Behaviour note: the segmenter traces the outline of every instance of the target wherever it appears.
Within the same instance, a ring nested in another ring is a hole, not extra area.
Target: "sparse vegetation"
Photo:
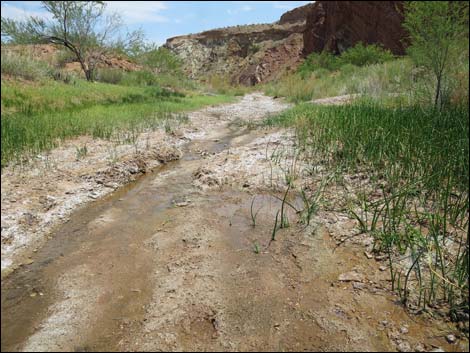
[[[44,61],[34,60],[33,58],[22,55],[19,55],[13,52],[7,52],[2,49],[1,60],[1,74],[4,75],[15,77],[27,80],[36,81],[51,77],[53,70],[53,68]]]
[[[31,16],[22,21],[1,17],[2,35],[8,38],[11,43],[20,44],[49,43],[61,46],[72,53],[79,63],[87,81],[93,81],[95,77],[95,70],[106,52],[116,48],[131,48],[142,41],[142,33],[138,31],[127,34],[125,40],[116,36],[122,28],[122,18],[116,13],[106,14],[106,3],[102,1],[42,1],[42,7],[50,14],[51,20]]]
[[[393,288],[401,294],[404,302],[408,302],[411,283],[411,272],[415,266],[420,266],[420,273],[413,277],[413,284],[419,283],[419,289],[413,292],[415,304],[425,306],[445,299],[451,306],[460,305],[467,300],[468,288],[468,245],[467,240],[469,197],[468,191],[469,175],[469,122],[468,107],[459,105],[444,111],[438,111],[432,108],[408,107],[387,108],[375,103],[359,103],[351,106],[325,107],[303,104],[268,120],[267,124],[273,124],[297,127],[300,146],[305,146],[310,163],[324,165],[333,170],[339,169],[342,175],[367,174],[368,192],[358,189],[354,209],[358,209],[354,217],[362,224],[361,231],[370,233],[375,239],[376,249],[389,254]],[[410,268],[392,254],[409,255],[413,260]]]
[[[329,196],[321,192],[330,184],[345,186],[344,201],[334,200],[337,206],[357,222],[359,234],[368,234],[373,237],[375,252],[386,254],[389,267],[392,290],[396,291],[404,304],[411,308],[428,309],[446,303],[449,314],[468,311],[469,263],[468,228],[469,197],[468,186],[469,182],[468,37],[468,3],[434,2],[430,4],[422,2],[412,2],[405,5],[406,17],[405,26],[410,34],[409,56],[397,58],[376,46],[357,45],[338,56],[326,52],[311,54],[300,67],[297,73],[287,76],[279,82],[266,85],[265,89],[268,94],[287,97],[291,102],[301,103],[290,110],[268,119],[265,124],[297,128],[297,145],[309,165],[318,166],[327,171],[321,176],[316,192],[301,190],[304,207],[302,218],[307,225],[320,205],[320,196],[327,204]],[[357,94],[353,103],[342,106],[323,106],[300,102],[347,94]],[[357,185],[348,183],[349,178],[357,178]]]

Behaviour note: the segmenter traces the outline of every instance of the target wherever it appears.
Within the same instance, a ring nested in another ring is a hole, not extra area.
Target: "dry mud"
[[[356,224],[340,212],[319,212],[308,226],[296,222],[299,217],[293,209],[302,207],[300,198],[292,191],[287,200],[294,207],[285,207],[290,226],[279,230],[271,242],[276,215],[281,208],[286,172],[295,174],[301,184],[309,166],[296,161],[293,132],[285,130],[250,130],[243,122],[252,122],[288,107],[283,103],[256,93],[245,96],[238,103],[208,108],[189,114],[189,122],[166,135],[162,130],[140,135],[136,154],[135,146],[119,145],[119,156],[112,165],[107,160],[107,142],[86,140],[90,153],[76,162],[74,140],[51,152],[46,170],[41,163],[5,172],[2,176],[2,269],[7,273],[19,263],[23,265],[2,279],[2,351],[194,351],[198,350],[287,351],[311,350],[394,351],[468,350],[468,341],[457,334],[451,324],[424,316],[409,315],[389,291],[388,272],[379,270],[381,263],[364,255],[368,239],[347,243],[340,240],[355,231]],[[451,344],[445,338],[454,333],[456,341]],[[136,176],[153,169],[140,179]],[[347,246],[338,246],[338,239]]]

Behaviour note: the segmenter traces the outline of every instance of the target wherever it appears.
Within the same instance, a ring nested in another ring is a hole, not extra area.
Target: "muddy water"
[[[153,254],[145,245],[145,241],[167,222],[171,220],[169,212],[179,205],[183,207],[201,197],[200,193],[192,187],[192,173],[205,162],[199,153],[193,152],[202,150],[208,153],[219,153],[230,148],[230,142],[233,138],[245,135],[244,142],[248,142],[260,134],[239,130],[224,128],[219,131],[218,138],[207,141],[193,141],[187,148],[182,160],[168,163],[152,173],[75,213],[68,222],[54,231],[46,245],[36,253],[31,264],[25,265],[10,276],[2,284],[2,351],[25,349],[73,349],[77,350],[100,349],[115,349],[120,336],[115,332],[116,322],[129,322],[144,318],[144,304],[150,301],[153,287],[151,274],[154,266]],[[57,330],[57,327],[49,327],[46,318],[57,311],[57,302],[63,303],[61,317],[54,319],[65,326],[79,327],[86,321],[97,327],[80,327],[78,337],[75,331],[71,336],[67,329],[49,334],[28,345],[25,341],[39,330]],[[99,290],[76,293],[75,286],[80,286],[88,281]],[[99,312],[74,312],[80,305],[90,305]],[[267,203],[278,201],[270,198]],[[258,203],[263,202],[264,198],[259,198]],[[160,179],[155,183],[157,174]],[[57,342],[46,342],[51,339]]]

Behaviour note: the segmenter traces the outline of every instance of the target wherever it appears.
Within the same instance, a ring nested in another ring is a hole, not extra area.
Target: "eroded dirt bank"
[[[53,230],[43,228],[51,238],[30,257],[30,261],[2,281],[2,351],[72,351],[245,350],[323,350],[398,350],[402,351],[442,349],[456,351],[468,349],[468,341],[462,338],[450,345],[445,337],[454,332],[451,325],[422,316],[409,316],[389,292],[388,273],[379,270],[380,263],[364,255],[364,245],[359,243],[337,248],[334,235],[350,232],[355,223],[340,215],[322,212],[307,226],[295,223],[298,217],[291,207],[286,208],[290,226],[277,232],[274,241],[270,241],[277,212],[280,208],[286,168],[292,167],[293,131],[251,130],[238,123],[243,120],[256,120],[286,107],[284,103],[253,93],[234,104],[208,108],[191,114],[188,125],[177,127],[171,135],[154,132],[150,139],[154,154],[163,153],[156,145],[165,139],[179,148],[167,154],[183,157],[157,167],[155,172],[111,193],[105,185],[96,193],[98,200],[68,215],[69,220]],[[287,200],[296,208],[301,208],[299,197],[293,192]],[[272,161],[274,150],[279,157],[277,164]],[[257,213],[254,227],[251,209]],[[55,208],[63,204],[56,198]],[[92,186],[101,185],[94,180]]]

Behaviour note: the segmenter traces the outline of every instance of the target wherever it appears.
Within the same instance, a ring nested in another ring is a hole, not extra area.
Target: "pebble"
[[[398,344],[397,349],[400,352],[408,352],[412,351],[411,348],[410,344],[406,341],[403,341]]]
[[[446,338],[447,342],[451,343],[455,343],[456,341],[457,340],[455,335],[451,334],[447,335]]]
[[[400,330],[401,334],[407,334],[409,331],[407,327],[401,327]]]
[[[415,344],[414,351],[419,352],[424,352],[426,351],[424,346],[420,343],[419,342],[416,346]]]
[[[352,286],[353,286],[354,289],[361,290],[365,288],[365,284],[363,283],[357,282],[353,282]]]
[[[364,275],[354,271],[349,271],[351,272],[344,273],[339,275],[338,280],[344,282],[352,282],[350,281],[358,282],[362,282],[364,279]]]

